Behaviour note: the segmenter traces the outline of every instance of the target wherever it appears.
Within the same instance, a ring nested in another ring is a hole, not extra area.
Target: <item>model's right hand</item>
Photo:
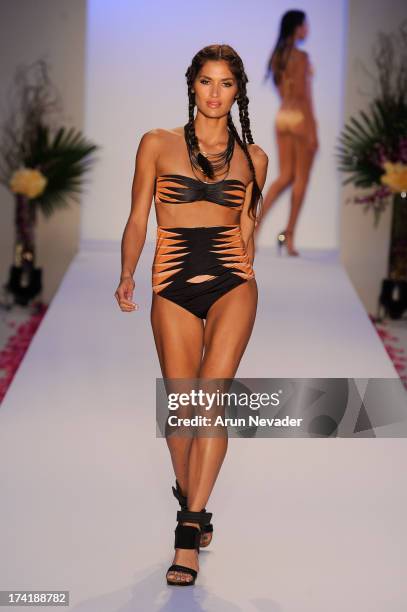
[[[114,294],[118,302],[120,309],[124,312],[130,312],[138,309],[138,304],[134,303],[132,299],[135,283],[132,277],[125,277],[120,280],[119,286]]]

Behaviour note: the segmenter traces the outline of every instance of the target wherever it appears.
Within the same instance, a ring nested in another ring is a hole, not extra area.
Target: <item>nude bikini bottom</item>
[[[275,120],[276,126],[281,130],[288,130],[297,126],[304,120],[304,115],[301,110],[295,109],[280,109],[277,113]]]
[[[157,238],[152,271],[152,288],[155,293],[172,301],[202,319],[206,319],[209,308],[223,295],[235,287],[255,277],[242,237],[240,225],[228,225],[224,226],[190,227],[157,227]]]

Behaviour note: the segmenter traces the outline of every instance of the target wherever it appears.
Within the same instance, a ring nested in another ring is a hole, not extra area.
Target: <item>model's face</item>
[[[202,67],[195,80],[193,86],[195,93],[195,101],[200,112],[209,117],[220,117],[228,113],[234,103],[238,90],[238,84],[236,79],[230,69],[228,63],[224,60],[208,60]]]
[[[297,40],[303,40],[307,37],[309,29],[307,20],[305,18],[304,21],[302,25],[297,27],[296,32],[296,36],[295,36]]]

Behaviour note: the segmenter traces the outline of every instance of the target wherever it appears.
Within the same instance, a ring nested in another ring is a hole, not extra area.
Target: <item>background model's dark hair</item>
[[[247,96],[246,87],[248,80],[241,58],[231,46],[223,44],[221,45],[209,45],[200,50],[194,57],[185,75],[187,79],[189,104],[189,120],[185,127],[185,137],[189,151],[199,152],[198,140],[195,133],[194,120],[195,94],[192,90],[194,81],[205,62],[209,60],[225,60],[229,65],[231,71],[238,83],[237,101],[242,134],[241,138],[229,111],[227,120],[228,126],[247,158],[253,181],[253,189],[249,209],[249,213],[255,220],[259,214],[257,207],[262,201],[262,194],[256,179],[255,170],[247,145],[255,143],[251,132],[248,108],[249,100]],[[204,174],[209,177],[213,177],[213,171],[210,162],[201,154],[198,159]]]
[[[282,17],[280,25],[280,30],[277,42],[271,54],[267,65],[265,79],[272,78],[275,85],[279,85],[281,78],[283,72],[294,44],[294,35],[297,27],[303,25],[306,15],[302,10],[289,10]]]

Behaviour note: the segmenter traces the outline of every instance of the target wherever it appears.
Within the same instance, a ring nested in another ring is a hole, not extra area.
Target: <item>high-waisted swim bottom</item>
[[[157,227],[157,239],[152,271],[152,288],[155,293],[174,302],[200,318],[206,319],[209,308],[219,298],[235,287],[255,277],[241,234],[240,225],[227,225],[225,226],[191,227]]]

